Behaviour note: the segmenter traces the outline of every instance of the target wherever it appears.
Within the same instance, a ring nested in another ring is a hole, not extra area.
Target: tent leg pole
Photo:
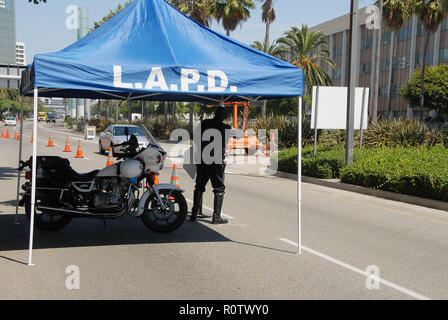
[[[20,134],[19,153],[19,157],[18,162],[20,168],[20,162],[22,159],[22,153],[23,133],[23,118],[24,102],[24,98],[25,97],[21,96],[21,100],[20,125]],[[18,170],[17,187],[16,209],[15,219],[14,220],[14,224],[20,224],[18,220],[19,197],[19,196],[21,177],[21,172],[19,171]]]
[[[38,88],[34,88],[34,110],[33,133],[33,148],[32,171],[32,175],[31,202],[30,223],[29,246],[29,250],[28,265],[33,267],[32,260],[33,239],[34,229],[35,204],[36,194],[36,184],[37,150],[37,131],[38,99]]]
[[[302,184],[301,186],[302,178],[302,111],[303,105],[302,107],[303,98],[299,96],[298,109],[298,179],[297,183],[298,199],[298,208],[297,206],[298,214],[297,220],[298,222],[298,254],[301,255],[302,253],[302,215],[301,217],[302,211]]]

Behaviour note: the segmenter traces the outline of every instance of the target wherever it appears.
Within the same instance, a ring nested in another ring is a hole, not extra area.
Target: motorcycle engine
[[[117,178],[107,178],[99,181],[97,190],[93,196],[93,207],[100,209],[105,209],[120,208],[122,205],[122,203],[126,196],[128,191],[129,183],[121,179]]]

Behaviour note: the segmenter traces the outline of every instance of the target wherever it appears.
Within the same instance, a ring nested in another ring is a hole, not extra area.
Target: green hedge
[[[315,160],[312,147],[303,148],[302,163],[302,175],[325,179],[340,178],[342,182],[378,189],[440,200],[448,202],[448,150],[442,146],[424,147],[361,149],[355,149],[353,166],[345,167],[345,150],[339,149],[319,148]],[[278,170],[297,174],[297,147],[278,152]]]
[[[364,156],[356,159],[353,166],[341,168],[341,181],[347,183],[359,185],[377,189],[385,190],[444,201],[448,201],[448,150],[443,147],[433,147],[429,148],[415,147],[410,148],[385,148],[373,150]]]
[[[314,151],[313,147],[304,147],[302,154],[302,173],[305,175],[325,179],[339,178],[340,170],[344,164],[345,154],[343,149],[331,149],[324,147],[319,147],[317,153],[315,160],[314,157]],[[297,159],[298,157],[297,148],[291,148],[278,152],[278,170],[291,173],[297,173]]]

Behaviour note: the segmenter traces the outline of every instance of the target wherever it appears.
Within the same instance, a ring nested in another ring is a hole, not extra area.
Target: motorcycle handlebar
[[[18,171],[23,171],[24,168],[28,167],[32,166],[31,165],[30,161],[26,161],[26,162],[21,160],[20,163],[20,167],[19,165]]]

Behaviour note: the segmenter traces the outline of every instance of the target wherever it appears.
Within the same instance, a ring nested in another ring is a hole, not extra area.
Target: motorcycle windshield
[[[155,139],[149,131],[144,124],[142,124],[139,126],[143,131],[151,146],[156,147],[162,151],[165,152],[164,150],[158,142],[156,138]]]

